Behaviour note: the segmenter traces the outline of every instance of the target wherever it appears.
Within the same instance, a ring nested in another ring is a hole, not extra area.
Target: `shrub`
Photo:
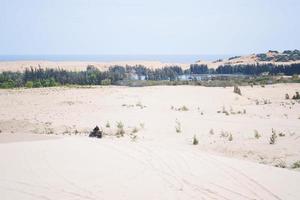
[[[230,134],[228,138],[228,141],[232,141],[233,139],[233,137],[231,133]]]
[[[176,122],[175,129],[177,133],[181,133],[182,132],[181,128],[181,124],[177,119],[176,121],[175,124]]]
[[[144,123],[140,123],[141,130],[142,129],[146,128],[145,127],[145,124]]]
[[[124,130],[124,126],[122,122],[117,122],[117,126],[118,130],[117,130],[116,134],[119,138],[119,136],[124,136],[125,132]]]
[[[0,88],[9,89],[10,88],[14,88],[16,85],[14,81],[13,80],[10,80],[6,81],[0,84]]]
[[[134,127],[132,131],[132,133],[137,133],[139,131],[137,127]]]
[[[178,108],[175,108],[172,106],[171,109],[174,109],[177,111],[188,111],[189,109],[184,105]],[[173,107],[173,108],[172,108],[172,107]]]
[[[280,138],[281,137],[284,137],[285,135],[285,134],[281,132],[282,133],[279,133]]]
[[[25,85],[26,88],[32,88],[33,86],[33,82],[31,81],[27,81]]]
[[[196,136],[197,135],[194,135],[193,140],[193,145],[198,145],[199,142]]]
[[[277,140],[277,136],[276,132],[272,130],[272,135],[271,135],[269,143],[271,144],[275,144],[276,140]]]
[[[284,168],[286,168],[286,164],[283,160],[279,160],[277,164],[275,164],[275,167]]]
[[[289,94],[285,94],[285,98],[287,101],[290,97],[289,96]]]
[[[234,86],[234,93],[239,94],[237,95],[241,95],[241,91],[239,87],[238,86]]]
[[[210,129],[209,133],[212,135],[214,135],[214,130],[212,129]]]
[[[292,166],[293,169],[300,168],[300,160],[295,162],[294,162]]]
[[[291,98],[295,100],[296,99],[300,99],[300,96],[299,92],[295,92],[297,93]]]
[[[43,86],[42,85],[40,81],[34,81],[33,83],[33,87],[35,88],[39,88]]]
[[[108,128],[110,128],[110,124],[109,121],[107,121],[106,126]]]
[[[111,80],[109,79],[105,79],[101,81],[101,85],[111,85]]]
[[[254,130],[254,137],[257,139],[259,139],[261,136],[257,130]]]
[[[117,128],[119,129],[123,129],[124,127],[123,123],[120,121],[118,122],[117,123]]]

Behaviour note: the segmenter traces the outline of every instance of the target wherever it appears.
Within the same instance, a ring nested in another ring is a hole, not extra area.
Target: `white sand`
[[[188,68],[190,64],[174,63],[163,63],[159,61],[118,61],[110,62],[76,61],[37,61],[33,60],[35,61],[0,61],[0,72],[7,71],[23,71],[27,68],[33,67],[36,68],[40,66],[40,67],[45,68],[52,68],[56,69],[58,68],[75,71],[86,70],[87,65],[93,65],[98,68],[98,69],[103,71],[107,70],[111,66],[118,65],[123,66],[130,65],[128,66],[142,65],[148,68],[154,69],[159,68],[161,68],[165,66],[180,66],[184,69]]]
[[[241,87],[243,97],[233,93],[233,88],[211,88],[187,86],[164,86],[137,88],[119,87],[18,89],[14,90],[0,90],[0,134],[38,133],[59,134],[63,139],[0,143],[0,189],[1,199],[179,199],[300,199],[300,174],[298,170],[277,168],[272,166],[280,163],[290,167],[295,161],[300,160],[300,103],[284,99],[285,93],[293,94],[300,89],[300,84],[278,84],[264,87]],[[123,121],[126,134],[121,138],[106,135],[102,140],[89,138],[84,135],[96,125],[101,125],[104,131],[111,135],[116,133],[116,121]],[[272,128],[278,133],[283,132],[286,136],[278,137],[274,145],[268,144]],[[216,113],[224,107],[229,112],[236,112],[246,110],[246,114],[230,114]],[[186,111],[173,111],[170,106],[179,107],[184,105],[190,109]],[[135,126],[139,129],[136,140],[132,141],[132,131]],[[182,133],[175,132],[176,120],[181,124]],[[228,141],[228,137],[221,137],[222,133],[232,133],[233,141]],[[191,145],[194,134],[199,140],[199,146]],[[255,129],[261,134],[261,138],[255,140],[254,135]],[[111,128],[105,128],[106,121],[110,122]],[[264,104],[263,100],[271,101],[271,104]],[[68,136],[76,131],[81,134]],[[214,135],[209,133],[210,128],[214,130]],[[135,104],[145,105],[142,109]],[[260,104],[256,105],[258,99]]]

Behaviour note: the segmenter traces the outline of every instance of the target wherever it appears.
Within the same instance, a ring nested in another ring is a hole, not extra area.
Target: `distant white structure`
[[[128,74],[128,79],[131,80],[146,80],[146,76],[144,75],[138,75],[137,73],[133,72],[132,72]]]

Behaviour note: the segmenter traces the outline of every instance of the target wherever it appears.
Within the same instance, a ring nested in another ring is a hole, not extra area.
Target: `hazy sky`
[[[282,50],[300,48],[300,0],[179,0],[39,0],[0,0],[0,54],[242,54],[256,52],[263,52],[270,49]]]

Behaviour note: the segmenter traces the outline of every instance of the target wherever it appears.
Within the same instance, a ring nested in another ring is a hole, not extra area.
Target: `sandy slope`
[[[137,199],[231,199],[300,199],[299,191],[300,173],[282,169],[242,161],[219,157],[204,153],[187,144],[178,146],[171,142],[162,143],[150,141],[130,142],[125,139],[109,139],[99,140],[76,136],[69,138],[36,142],[29,142],[6,144],[0,145],[0,153],[1,157],[0,166],[0,189],[1,199],[51,199],[96,199]]]
[[[152,69],[161,68],[165,66],[173,66],[175,65],[180,66],[184,69],[188,68],[189,64],[175,63],[163,63],[159,61],[121,61],[107,62],[73,61],[0,61],[0,72],[7,71],[23,71],[27,68],[33,67],[38,68],[39,66],[43,68],[53,68],[55,69],[60,68],[68,70],[76,71],[85,70],[88,65],[93,65],[99,69],[103,71],[107,70],[110,66],[119,65],[123,66],[130,65],[130,66],[141,65]]]
[[[65,135],[60,139],[0,144],[0,189],[1,199],[296,199],[300,199],[299,185],[300,181],[300,173],[296,170],[276,168],[271,165],[282,164],[289,168],[295,161],[300,160],[300,129],[299,116],[300,106],[298,102],[284,99],[285,93],[293,94],[300,89],[300,84],[278,84],[264,87],[242,87],[242,96],[235,95],[232,88],[211,88],[188,86],[164,86],[137,88],[119,87],[73,88],[56,88],[0,90],[0,142],[4,134],[42,133]],[[85,136],[95,125],[100,125],[107,135],[102,140],[92,139]],[[120,138],[115,137],[116,121],[122,121],[126,134]],[[285,137],[278,137],[276,145],[269,145],[269,139],[273,129],[278,133],[283,132]],[[191,145],[194,134],[199,138],[199,146]],[[182,132],[177,134],[175,130],[176,121],[180,123]],[[178,111],[174,110],[184,105],[188,107],[189,111]],[[254,129],[262,136],[258,139],[254,138]],[[217,112],[223,109],[227,110],[229,115]],[[234,141],[228,141],[228,134],[232,134]],[[138,129],[138,133],[132,133],[134,126]],[[106,122],[110,122],[110,128],[105,127]],[[133,140],[133,135],[137,135],[137,139]],[[209,132],[213,128],[213,135]]]

